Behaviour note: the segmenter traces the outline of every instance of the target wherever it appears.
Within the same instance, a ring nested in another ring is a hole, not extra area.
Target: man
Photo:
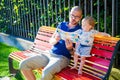
[[[42,72],[41,80],[52,80],[54,76],[54,74],[59,72],[69,64],[69,61],[71,56],[70,52],[71,53],[73,45],[71,41],[69,40],[64,40],[60,39],[60,37],[56,29],[56,31],[53,35],[50,41],[51,44],[53,44],[53,46],[51,50],[47,52],[40,52],[40,54],[35,56],[33,56],[20,62],[20,69],[22,73],[26,80],[36,80],[36,79],[32,71],[33,70],[35,69],[44,67],[43,71]],[[72,8],[69,14],[69,22],[63,22],[58,25],[57,28],[58,30],[58,28],[64,30],[62,31],[70,32],[74,32],[82,28],[81,27],[79,24],[78,24],[82,17],[82,10],[77,6],[76,6]]]

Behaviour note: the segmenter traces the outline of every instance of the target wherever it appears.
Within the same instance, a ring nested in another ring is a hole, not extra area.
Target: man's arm
[[[55,31],[55,32],[50,39],[49,42],[50,43],[53,45],[55,45],[58,41],[59,43],[60,38],[59,34]]]

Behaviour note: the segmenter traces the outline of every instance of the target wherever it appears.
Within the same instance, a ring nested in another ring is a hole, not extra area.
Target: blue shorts
[[[88,46],[80,45],[79,46],[76,50],[76,54],[80,55],[81,56],[88,57],[92,56],[90,54],[92,46]]]

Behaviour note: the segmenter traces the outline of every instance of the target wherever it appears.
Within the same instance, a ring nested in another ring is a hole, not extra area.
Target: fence
[[[112,35],[112,36],[116,36],[119,35],[120,31],[118,31],[120,28],[117,26],[120,25],[120,16],[117,15],[120,13],[118,10],[120,2],[117,1],[119,0],[1,0],[0,9],[0,25],[1,31],[5,32],[12,35],[17,36],[30,40],[34,40],[34,36],[35,37],[39,27],[43,25],[52,26],[52,27],[56,27],[57,24],[62,21],[68,21],[69,13],[70,10],[72,6],[79,5],[83,10],[83,17],[89,15],[93,16],[96,20],[96,28],[97,30],[106,32]]]

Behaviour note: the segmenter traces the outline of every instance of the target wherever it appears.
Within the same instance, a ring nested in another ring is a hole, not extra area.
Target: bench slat
[[[67,79],[68,80],[94,80],[92,79],[96,80],[100,80],[100,79],[92,75],[91,77],[89,74],[84,73],[82,76],[77,74],[77,70],[73,69],[70,69],[70,67],[68,67],[64,69],[59,73],[57,73],[58,76],[63,78],[63,80],[64,80],[65,77],[65,80]]]
[[[99,57],[111,59],[113,51],[108,51],[100,49],[92,48],[91,53],[93,55],[99,56]]]
[[[50,37],[42,35],[37,35],[36,39],[48,42],[50,38]]]
[[[50,44],[49,43],[49,42],[44,41],[36,39],[34,45],[35,47],[36,45],[46,47],[50,49],[52,45]]]
[[[53,35],[45,32],[38,32],[38,35],[42,35],[50,37]],[[37,36],[36,35],[36,37],[37,37]]]
[[[89,58],[85,61],[88,63],[92,63],[91,64],[90,66],[94,67],[94,65],[102,67],[107,69],[109,66],[110,60],[105,59],[93,56]],[[87,60],[88,60],[88,61],[87,62]]]
[[[48,27],[45,26],[41,26],[43,27],[40,27],[39,31],[52,34],[55,32],[56,28],[50,27],[46,26]]]
[[[97,49],[98,48],[106,50],[113,51],[114,49],[115,44],[114,46],[111,46],[111,44],[101,43],[97,44],[99,43],[94,43],[93,47],[94,45]],[[106,45],[105,46],[105,44],[106,44]],[[112,43],[112,45],[113,45],[113,44]]]

